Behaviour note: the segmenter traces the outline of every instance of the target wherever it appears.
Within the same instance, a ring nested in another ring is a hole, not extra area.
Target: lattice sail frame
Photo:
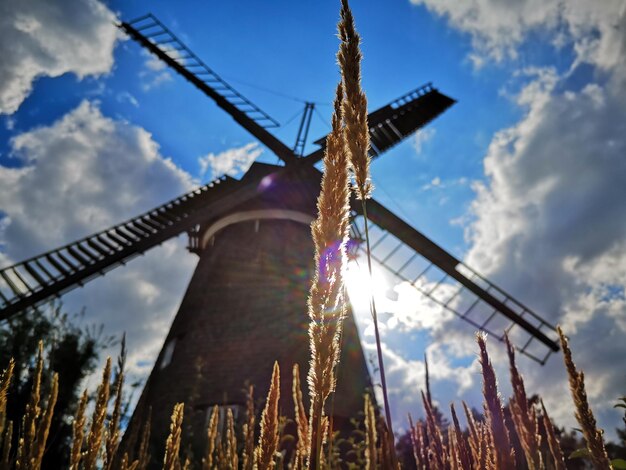
[[[153,14],[149,13],[123,24],[126,28],[131,27],[134,31],[139,33],[148,41],[181,67],[200,79],[249,118],[265,128],[279,127],[279,123],[231,86],[204,62],[169,29],[157,18]]]
[[[207,184],[136,217],[94,234],[0,270],[0,321],[22,310],[35,307],[74,288],[81,286],[88,281],[99,276],[173,237],[192,229],[210,213],[215,211],[215,204],[222,200],[222,196],[229,194],[240,186],[238,181],[226,176]]]
[[[371,246],[371,255],[374,265],[391,275],[397,284],[406,283],[411,286],[430,310],[453,315],[463,320],[475,330],[485,331],[490,337],[502,342],[506,333],[513,344],[519,352],[543,366],[556,348],[543,342],[513,319],[508,318],[437,266],[391,233],[370,220],[368,224]],[[557,335],[555,327],[519,301],[485,278],[463,262],[459,262],[455,269],[462,275],[508,306],[518,317],[524,319],[543,333],[556,344]],[[354,255],[366,254],[364,239],[364,217],[355,213],[352,219],[350,234],[356,248]]]

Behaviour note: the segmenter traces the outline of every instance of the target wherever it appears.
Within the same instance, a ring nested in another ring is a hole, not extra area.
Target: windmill
[[[185,401],[188,405],[190,434],[200,436],[208,413],[214,404],[237,413],[244,404],[243,385],[246,380],[258,387],[258,397],[268,385],[273,361],[277,359],[286,369],[294,363],[308,364],[305,305],[314,260],[309,225],[315,216],[321,173],[314,165],[323,157],[325,139],[317,140],[318,150],[303,155],[314,105],[306,103],[294,147],[289,147],[270,132],[278,123],[220,77],[157,18],[151,14],[119,25],[128,35],[203,92],[282,161],[283,165],[254,164],[240,180],[226,176],[115,226],[0,270],[0,320],[35,307],[115,268],[171,238],[187,232],[190,251],[199,255],[199,262],[137,406],[135,416],[152,408],[153,442],[163,443],[174,402]],[[427,305],[437,307],[502,341],[506,331],[520,352],[542,365],[557,348],[552,325],[374,200],[367,201],[374,262],[397,278],[413,286]],[[455,102],[427,83],[369,114],[372,157],[377,157],[450,108]],[[361,393],[369,385],[369,376],[354,321],[349,315],[345,329],[333,417],[339,429],[361,409]],[[353,204],[352,236],[358,241],[364,224],[359,204]],[[282,392],[284,410],[291,409],[289,380],[284,380]]]

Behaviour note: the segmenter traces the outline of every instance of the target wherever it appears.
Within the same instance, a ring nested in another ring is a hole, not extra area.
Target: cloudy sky
[[[626,353],[626,103],[626,3],[622,0],[589,1],[399,0],[392,2],[353,2],[357,24],[364,39],[364,86],[373,109],[428,81],[459,102],[427,128],[374,162],[375,197],[437,242],[554,322],[562,324],[571,339],[577,362],[586,370],[588,393],[600,422],[610,434],[621,418],[611,405],[626,392],[625,368],[616,366]],[[122,36],[112,23],[153,11],[211,66],[283,125],[275,133],[290,146],[294,140],[303,99],[318,103],[310,135],[317,137],[327,133],[331,98],[338,75],[335,67],[337,2],[250,2],[135,2],[0,0],[0,264],[4,266],[119,222],[224,173],[239,176],[253,160],[275,163],[276,159],[200,93]],[[70,312],[86,307],[87,322],[105,323],[108,334],[127,332],[133,371],[139,375],[148,373],[196,263],[181,236],[66,297],[65,304]],[[479,384],[471,332],[445,317],[438,321],[420,311],[420,322],[388,302],[383,329],[395,421],[402,422],[408,410],[419,416],[418,389],[423,386],[423,351],[429,350],[434,397],[443,405],[464,398],[477,405]],[[557,422],[574,426],[559,356],[553,356],[545,367],[520,359],[530,391],[542,393]],[[373,349],[367,315],[358,313],[366,352]],[[499,365],[501,348],[491,342],[495,360]]]

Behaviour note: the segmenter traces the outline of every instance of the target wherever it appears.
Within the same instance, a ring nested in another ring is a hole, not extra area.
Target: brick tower
[[[277,176],[278,167],[255,163],[241,183],[260,178],[259,196],[214,220],[208,220],[195,231],[190,244],[199,255],[199,261],[171,328],[141,396],[132,421],[143,421],[145,410],[152,409],[151,449],[153,457],[160,457],[169,430],[170,416],[175,403],[185,402],[185,422],[186,444],[192,448],[195,456],[202,454],[210,412],[214,405],[232,408],[235,415],[243,418],[245,407],[245,383],[253,384],[260,407],[268,391],[274,360],[281,366],[281,413],[293,419],[292,368],[295,362],[300,365],[302,379],[305,385],[309,361],[307,297],[314,266],[310,224],[315,216],[320,179],[310,172],[295,172],[289,179]],[[345,321],[338,387],[334,402],[334,428],[347,430],[350,418],[362,411],[362,396],[371,383],[353,317],[349,315]]]

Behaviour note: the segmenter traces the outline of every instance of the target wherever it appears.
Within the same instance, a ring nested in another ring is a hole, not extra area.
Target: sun
[[[354,261],[349,261],[345,276],[345,281],[349,296],[353,304],[368,306],[371,295],[373,295],[377,298],[384,297],[389,289],[389,284],[379,267],[375,265],[372,266],[372,276],[369,275],[366,259],[359,259]]]

